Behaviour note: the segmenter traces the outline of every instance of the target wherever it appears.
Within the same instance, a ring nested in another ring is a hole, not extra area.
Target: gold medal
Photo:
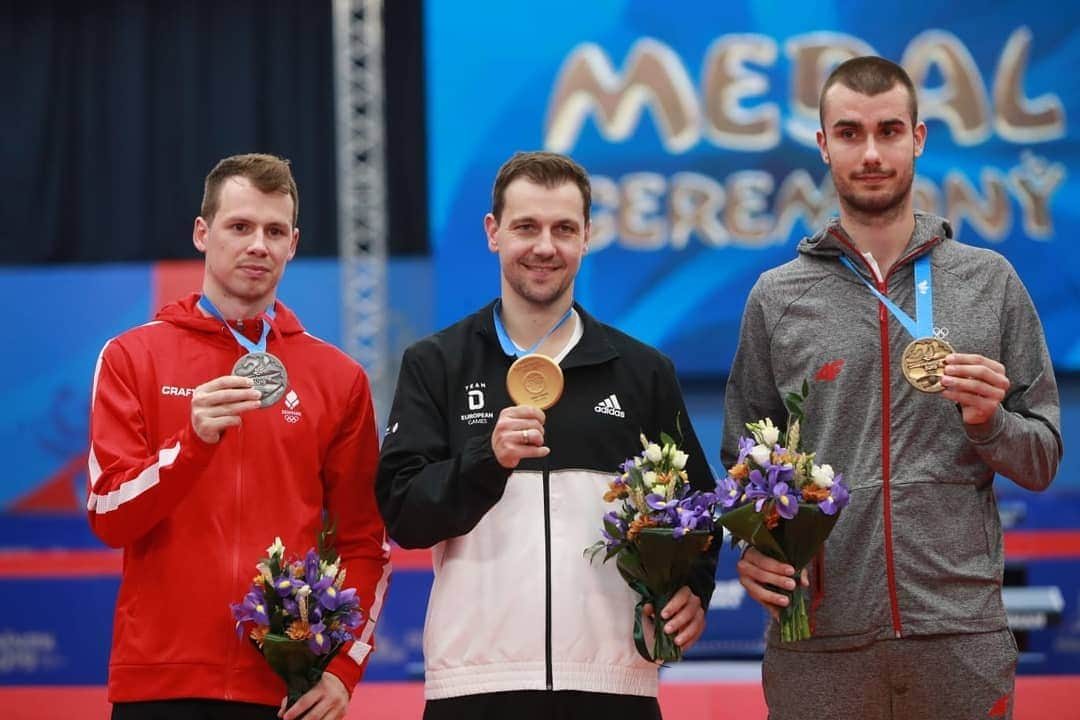
[[[511,366],[507,374],[507,390],[515,404],[532,406],[544,410],[553,406],[561,396],[564,385],[563,374],[558,364],[548,356],[540,354],[530,354],[518,358]]]
[[[913,340],[905,349],[901,358],[901,368],[907,381],[918,390],[929,393],[941,392],[944,388],[940,381],[944,374],[946,356],[954,352],[953,347],[943,340],[931,336]]]

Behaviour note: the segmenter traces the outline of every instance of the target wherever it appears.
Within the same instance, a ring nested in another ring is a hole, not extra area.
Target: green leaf
[[[788,562],[786,555],[776,538],[772,535],[764,524],[764,515],[756,511],[752,503],[724,513],[718,520],[718,524],[727,529],[733,536],[750,544],[766,555],[782,562]]]
[[[269,634],[264,638],[262,649],[263,656],[275,673],[285,681],[290,706],[317,683],[328,660],[315,654],[305,641],[294,640],[283,635]]]
[[[665,432],[660,432],[660,443],[661,447],[668,445],[676,445],[675,440],[669,435]]]
[[[331,564],[337,562],[338,558],[338,554],[334,548],[334,536],[336,532],[336,520],[327,512],[324,516],[323,521],[323,525],[317,539],[317,555],[320,560]]]
[[[816,504],[799,503],[799,512],[790,520],[782,519],[776,529],[770,530],[764,525],[764,515],[755,511],[753,505],[749,504],[723,514],[718,522],[736,537],[749,543],[765,555],[793,566],[797,572],[806,566],[822,546],[839,517],[839,513],[830,516],[822,513]]]
[[[671,528],[645,528],[639,532],[635,540],[637,546],[638,554],[634,560],[632,576],[639,579],[657,595],[670,595],[689,581],[693,564],[700,556],[704,550],[711,534],[707,531],[692,531],[681,538],[674,538]]]
[[[835,525],[839,517],[839,513],[828,515],[822,512],[816,504],[800,503],[797,515],[790,520],[782,520],[780,525],[771,533],[778,537],[779,544],[783,547],[789,563],[798,571],[805,567],[818,552]]]

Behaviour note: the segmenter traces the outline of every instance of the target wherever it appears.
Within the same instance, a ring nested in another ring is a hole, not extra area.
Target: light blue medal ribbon
[[[914,262],[914,279],[916,302],[916,316],[914,320],[869,282],[856,268],[849,257],[841,256],[840,260],[853,274],[867,286],[870,290],[886,307],[914,339],[929,338],[934,336],[933,327],[933,298],[929,254],[924,254]]]
[[[539,347],[571,317],[573,311],[572,307],[535,343],[530,347],[523,350],[517,347],[509,336],[501,319],[500,311],[501,301],[495,304],[493,311],[495,328],[502,349],[508,355],[520,357],[534,353]]]
[[[204,294],[198,301],[198,305],[212,316],[220,320],[230,331],[239,344],[249,352],[265,352],[267,338],[270,328],[270,324],[264,321],[260,339],[256,342],[252,341],[230,325],[221,313]],[[271,320],[275,316],[272,304],[265,313]]]
[[[198,306],[223,323],[237,341],[248,353],[239,359],[232,369],[232,374],[251,378],[255,388],[262,394],[261,401],[262,408],[273,404],[284,395],[288,384],[288,375],[282,362],[276,357],[265,350],[270,329],[270,323],[264,319],[261,335],[257,342],[252,341],[230,325],[221,313],[204,294],[198,301]],[[272,304],[264,313],[268,318],[273,319],[275,315]]]

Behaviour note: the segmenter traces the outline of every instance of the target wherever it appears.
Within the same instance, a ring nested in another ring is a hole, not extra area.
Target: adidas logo
[[[625,418],[626,414],[622,409],[620,404],[615,394],[613,393],[599,402],[594,408],[595,412],[621,418]]]

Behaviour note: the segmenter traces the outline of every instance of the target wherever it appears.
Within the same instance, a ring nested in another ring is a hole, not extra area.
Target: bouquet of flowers
[[[268,556],[257,563],[258,574],[242,602],[230,605],[239,636],[250,623],[249,637],[273,669],[286,682],[289,707],[318,683],[325,668],[346,642],[353,639],[353,631],[364,621],[355,588],[343,589],[345,570],[339,567],[340,559],[329,541],[334,529],[325,527],[319,537],[317,549],[310,549],[304,557],[285,562],[285,548],[279,537],[267,549]]]
[[[643,614],[645,605],[651,603],[657,616],[675,593],[689,581],[693,564],[709,547],[714,529],[713,508],[716,501],[715,494],[691,490],[685,468],[688,457],[667,434],[661,433],[659,445],[640,435],[643,450],[639,455],[626,460],[604,496],[605,502],[623,501],[619,509],[606,513],[603,518],[603,538],[585,551],[594,560],[602,552],[604,563],[614,557],[620,574],[641,597],[635,609],[634,624],[634,639],[639,655],[651,662],[661,663],[682,660],[682,650],[658,623],[655,628],[653,649],[651,655],[645,640]]]
[[[789,414],[786,432],[781,432],[769,418],[746,424],[751,436],[740,438],[737,462],[718,484],[717,493],[722,513],[716,522],[732,533],[732,544],[741,539],[767,556],[794,566],[797,577],[823,545],[837,520],[840,509],[848,504],[849,494],[842,475],[835,473],[829,464],[817,465],[814,453],[800,450],[800,425],[803,420],[803,404],[809,393],[809,384],[804,381],[801,393],[788,393],[785,401]],[[805,590],[797,580],[795,590],[769,587],[789,597],[790,603],[780,611],[779,622],[781,642],[808,639],[811,635]]]

